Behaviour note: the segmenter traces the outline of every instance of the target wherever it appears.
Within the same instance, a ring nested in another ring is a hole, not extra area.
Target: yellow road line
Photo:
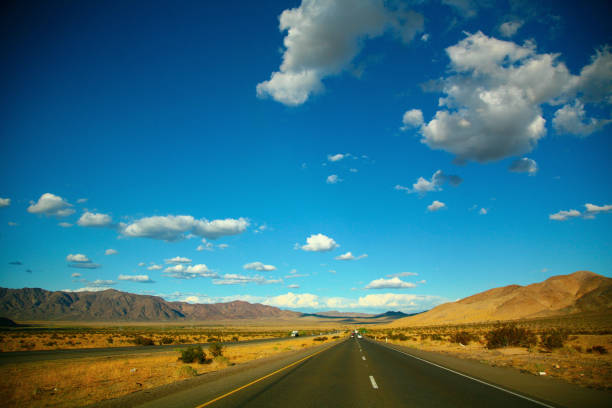
[[[324,349],[303,358],[297,361],[266,375],[247,384],[233,390],[227,393],[213,399],[194,408],[200,408],[205,407],[228,396],[233,394],[252,385],[272,376],[295,365],[312,357],[330,348],[328,347],[324,348]]]

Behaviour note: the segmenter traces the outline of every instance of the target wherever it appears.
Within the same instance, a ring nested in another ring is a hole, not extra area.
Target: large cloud
[[[27,209],[28,212],[38,214],[43,214],[47,216],[65,217],[74,213],[75,211],[70,203],[69,203],[61,197],[50,193],[44,193],[35,204],[32,200],[30,203],[31,204]]]
[[[441,81],[443,96],[438,102],[441,107],[430,121],[420,124],[418,120],[404,120],[402,129],[412,126],[417,127],[424,143],[431,148],[443,150],[455,154],[459,162],[470,160],[486,162],[530,152],[547,132],[541,106],[545,104],[558,105],[577,97],[586,102],[611,102],[610,93],[604,90],[612,90],[612,59],[608,48],[601,49],[593,58],[591,64],[582,70],[580,76],[571,75],[564,63],[557,61],[558,54],[537,54],[533,43],[527,42],[522,45],[489,37],[478,31],[445,50],[450,60],[450,75]],[[563,106],[556,116],[555,127],[559,130],[567,131],[580,135],[595,131],[604,122],[585,118],[580,111],[582,101]],[[411,108],[409,118],[418,118],[417,110]]]
[[[93,213],[86,211],[82,215],[77,222],[78,226],[89,227],[109,227],[112,223],[112,219],[109,215],[101,213]]]
[[[0,208],[9,206],[11,203],[11,199],[9,198],[0,198]]]
[[[384,0],[303,0],[298,8],[284,10],[279,18],[279,30],[288,32],[283,42],[285,49],[279,71],[272,73],[269,80],[259,83],[256,88],[258,97],[269,96],[281,103],[292,106],[303,104],[312,94],[320,91],[324,88],[322,79],[328,76],[338,74],[350,66],[351,61],[361,51],[363,40],[382,35],[387,28],[391,28],[406,42],[410,41],[416,33],[423,30],[423,18],[420,14],[402,9],[392,10],[386,9]]]
[[[187,232],[210,239],[215,239],[223,236],[234,235],[244,232],[249,225],[249,221],[244,218],[232,219],[232,218],[209,221],[204,219],[198,220],[189,215],[169,215],[163,216],[144,217],[129,224],[119,224],[120,231],[124,236],[133,237],[143,237],[168,241],[176,241],[184,239]]]
[[[330,251],[340,246],[331,238],[320,233],[318,234],[314,234],[307,238],[306,241],[307,243],[300,248],[305,251],[321,252]]]

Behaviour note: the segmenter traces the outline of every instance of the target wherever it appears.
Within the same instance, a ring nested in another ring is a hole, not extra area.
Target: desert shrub
[[[436,333],[430,335],[430,339],[433,340],[442,341],[443,339],[441,335]]]
[[[513,346],[518,347],[529,347],[537,344],[537,339],[534,333],[530,330],[525,328],[517,327],[514,325],[502,325],[490,331],[486,335],[487,342],[486,347],[490,349]]]
[[[466,345],[470,343],[472,341],[478,341],[479,337],[466,331],[460,331],[453,333],[450,337],[450,341],[453,343],[458,343]]]
[[[173,338],[171,337],[165,336],[163,337],[162,337],[160,341],[162,345],[163,344],[172,344],[173,342]]]
[[[544,332],[541,336],[541,345],[549,350],[557,348],[563,348],[564,344],[568,337],[567,333],[557,329],[551,329]]]
[[[197,371],[192,367],[187,365],[183,366],[181,366],[177,371],[178,376],[182,378],[189,377],[193,377],[197,375]]]
[[[138,336],[133,339],[133,343],[137,345],[143,345],[147,346],[154,345],[154,343],[153,339],[146,337],[140,336]]]
[[[220,340],[217,338],[213,337],[209,337],[207,340],[207,342],[211,342],[210,343],[214,342],[218,342]]]
[[[231,340],[234,342],[238,342],[239,340],[240,339],[236,336],[233,336]]]
[[[215,357],[214,358],[214,362],[218,364],[218,365],[225,366],[231,365],[229,360],[227,357],[220,355]]]
[[[113,337],[108,337],[107,340],[108,343],[111,344],[114,342]]]
[[[604,346],[598,345],[591,347],[586,350],[587,353],[593,353],[606,354],[608,353],[607,349]]]
[[[334,336],[333,335],[332,339],[337,339],[341,336],[336,336],[338,335]]]
[[[222,356],[223,351],[224,347],[220,342],[214,342],[209,346],[209,350],[213,357]]]
[[[328,340],[328,337],[322,336],[324,337],[317,337],[312,340],[314,341],[324,341]]]
[[[49,341],[49,342],[43,344],[46,346],[53,346],[57,345],[57,342],[53,341]]]
[[[420,339],[423,340],[427,339],[428,338],[428,334],[422,333],[420,335]]]
[[[583,351],[582,347],[579,345],[573,345],[574,350],[580,353],[584,352]]]
[[[193,347],[181,350],[181,356],[178,358],[185,363],[190,363],[197,362],[201,364],[206,363],[206,355],[201,346]]]

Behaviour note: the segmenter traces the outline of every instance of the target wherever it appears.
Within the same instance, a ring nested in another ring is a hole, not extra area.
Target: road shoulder
[[[373,343],[402,352],[485,382],[535,399],[555,406],[566,407],[609,407],[612,399],[612,392],[586,388],[571,384],[558,379],[546,377],[537,377],[533,375],[520,372],[508,367],[493,367],[474,360],[462,359],[457,357],[429,351],[420,350],[403,346],[367,339]]]

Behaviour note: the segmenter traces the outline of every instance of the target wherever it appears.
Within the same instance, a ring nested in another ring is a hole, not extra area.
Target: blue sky
[[[303,1],[285,2],[180,2],[77,2],[15,5],[1,16],[3,31],[0,104],[0,286],[15,288],[40,287],[50,290],[114,289],[194,302],[245,300],[305,311],[330,309],[373,312],[389,310],[418,311],[497,286],[530,283],[584,269],[612,276],[612,189],[610,185],[612,78],[611,32],[606,2],[581,3],[455,0],[429,1]]]

